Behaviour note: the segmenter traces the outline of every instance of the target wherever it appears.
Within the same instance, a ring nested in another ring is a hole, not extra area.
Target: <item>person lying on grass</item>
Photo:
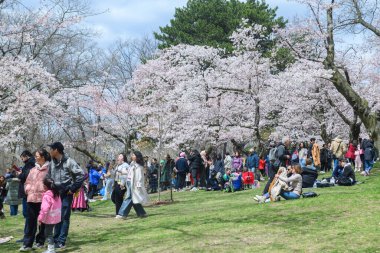
[[[302,178],[301,174],[302,170],[300,165],[299,164],[295,164],[293,165],[288,167],[288,177],[280,175],[280,171],[275,175],[275,179],[278,179],[286,183],[287,185],[288,186],[286,190],[284,189],[281,190],[280,196],[287,200],[294,199],[299,199],[301,195],[302,191]],[[269,202],[269,194],[267,193],[262,196],[256,195],[257,196],[253,198],[260,203]]]

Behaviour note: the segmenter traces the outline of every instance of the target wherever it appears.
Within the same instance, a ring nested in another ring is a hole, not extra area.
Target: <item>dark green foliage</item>
[[[160,43],[159,48],[166,48],[176,44],[203,45],[214,47],[225,48],[228,52],[232,51],[232,44],[229,38],[234,30],[239,26],[243,18],[248,19],[250,24],[259,24],[266,27],[268,35],[274,26],[284,27],[286,23],[282,17],[276,17],[276,12],[277,8],[272,9],[263,1],[249,0],[245,2],[241,2],[236,0],[189,0],[186,7],[181,8],[177,8],[174,17],[170,22],[170,26],[160,27],[160,33],[155,33],[155,37]],[[272,48],[273,43],[269,40],[262,45],[266,49]]]

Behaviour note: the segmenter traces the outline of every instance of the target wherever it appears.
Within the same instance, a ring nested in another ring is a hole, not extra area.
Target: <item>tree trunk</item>
[[[371,137],[374,140],[376,148],[380,150],[380,111],[374,112],[372,113],[367,101],[363,98],[359,96],[351,86],[347,79],[343,75],[335,64],[334,55],[335,57],[334,40],[333,13],[333,7],[329,7],[327,11],[327,34],[328,32],[327,41],[327,55],[324,63],[326,68],[333,70],[333,75],[331,79],[332,82],[338,91],[343,95],[354,111],[359,117],[366,128]],[[332,0],[332,4],[335,2]]]

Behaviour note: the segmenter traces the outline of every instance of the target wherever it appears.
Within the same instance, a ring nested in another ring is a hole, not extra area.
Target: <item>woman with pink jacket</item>
[[[45,229],[45,236],[47,240],[48,244],[48,250],[43,253],[55,253],[55,247],[54,243],[53,232],[55,224],[61,223],[61,215],[62,203],[60,197],[59,191],[54,182],[51,178],[45,178],[43,182],[45,187],[48,190],[44,194],[42,200],[41,209],[38,218],[38,223],[44,225]]]
[[[36,162],[35,167],[31,169],[29,174],[25,182],[25,192],[27,196],[27,211],[28,213],[26,221],[28,225],[24,237],[23,245],[20,249],[21,252],[30,251],[32,250],[34,239],[36,242],[33,248],[42,248],[44,244],[45,239],[44,234],[44,226],[37,226],[37,222],[37,219],[41,208],[42,196],[45,191],[46,191],[44,186],[43,181],[47,174],[49,167],[50,155],[46,150],[41,148],[37,150],[35,154]],[[37,228],[40,228],[38,233],[36,236]]]

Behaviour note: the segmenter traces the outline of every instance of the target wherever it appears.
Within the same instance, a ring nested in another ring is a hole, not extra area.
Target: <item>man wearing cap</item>
[[[68,235],[71,211],[71,207],[73,198],[73,194],[81,187],[84,181],[84,172],[75,161],[64,153],[64,147],[61,142],[55,142],[49,145],[50,149],[50,154],[52,158],[52,161],[49,166],[49,170],[47,176],[48,177],[54,180],[54,182],[60,190],[60,195],[62,203],[62,215],[61,222],[56,225],[54,234],[55,246],[57,248],[64,248],[66,240]]]

